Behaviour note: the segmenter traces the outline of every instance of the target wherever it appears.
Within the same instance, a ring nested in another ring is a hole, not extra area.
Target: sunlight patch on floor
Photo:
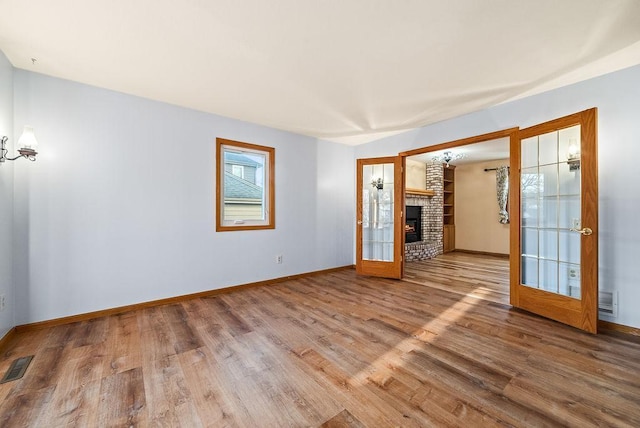
[[[466,292],[454,289],[446,285],[441,284],[403,278],[403,281],[434,288],[470,298],[495,302],[495,303],[508,304],[509,300],[509,294],[500,293],[482,286],[477,286],[470,292]]]
[[[445,310],[438,316],[422,326],[409,337],[401,341],[388,351],[380,356],[366,368],[357,373],[349,379],[350,383],[356,385],[364,384],[370,381],[379,385],[384,382],[385,372],[388,378],[392,373],[395,367],[402,367],[404,364],[403,355],[412,351],[412,350],[421,348],[424,343],[430,343],[436,340],[440,334],[444,334],[449,326],[464,316],[466,312],[479,303],[480,298],[472,295],[465,295],[461,299]]]

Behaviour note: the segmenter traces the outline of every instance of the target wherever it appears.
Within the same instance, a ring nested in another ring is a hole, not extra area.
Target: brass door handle
[[[593,233],[592,229],[587,227],[588,228],[578,229],[571,228],[570,231],[579,233],[585,236],[593,235],[591,234]]]

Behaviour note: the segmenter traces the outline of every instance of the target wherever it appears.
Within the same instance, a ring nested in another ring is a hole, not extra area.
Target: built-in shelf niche
[[[455,224],[454,217],[455,194],[454,193],[455,167],[452,166],[448,168],[443,168],[443,221],[444,225],[451,225]]]

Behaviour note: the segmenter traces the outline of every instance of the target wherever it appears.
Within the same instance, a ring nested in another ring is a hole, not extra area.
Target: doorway
[[[412,282],[432,284],[436,278],[440,287],[454,293],[480,298],[498,303],[509,304],[509,268],[510,234],[508,215],[508,173],[510,161],[510,137],[503,137],[425,152],[407,157],[405,173],[407,222],[410,207],[419,203],[425,215],[423,243],[435,242],[436,251],[429,253],[414,250],[420,243],[412,243],[405,238],[405,279]],[[502,207],[497,196],[500,188]],[[419,191],[426,191],[425,195],[418,195]]]
[[[423,200],[423,210],[429,213],[426,228],[444,236],[439,240],[443,242],[442,252],[459,251],[484,254],[508,256],[509,249],[508,187],[508,174],[510,158],[509,152],[510,144],[509,137],[502,138],[471,144],[454,148],[434,151],[407,157],[405,178],[407,198],[407,206],[413,206],[416,199]],[[504,197],[504,206],[500,207],[498,200],[497,187],[497,179],[500,179],[500,190]],[[442,163],[442,158],[445,153],[457,157],[446,163]],[[423,186],[417,190],[430,192],[423,196],[416,195],[413,191],[418,186]],[[499,171],[504,171],[506,175],[498,177]],[[425,232],[425,238],[430,238]]]
[[[407,157],[449,149],[444,158],[445,168],[450,168],[455,157],[451,149],[508,136],[510,143],[510,164],[509,195],[512,219],[509,229],[509,299],[512,306],[564,323],[591,333],[597,333],[598,319],[598,182],[597,155],[597,109],[593,108],[520,130],[515,128],[399,154],[405,163]],[[448,202],[444,198],[442,216],[446,219]],[[443,176],[443,194],[446,199],[447,178]],[[501,205],[500,217],[505,214]],[[445,236],[443,219],[443,242]]]

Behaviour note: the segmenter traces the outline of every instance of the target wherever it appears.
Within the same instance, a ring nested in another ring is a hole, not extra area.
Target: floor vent
[[[13,361],[10,366],[4,377],[0,380],[0,384],[16,380],[22,378],[34,356],[28,356],[19,358]]]
[[[605,315],[610,316],[617,317],[618,301],[618,291],[609,291],[599,290],[599,301],[598,303],[600,315]]]

